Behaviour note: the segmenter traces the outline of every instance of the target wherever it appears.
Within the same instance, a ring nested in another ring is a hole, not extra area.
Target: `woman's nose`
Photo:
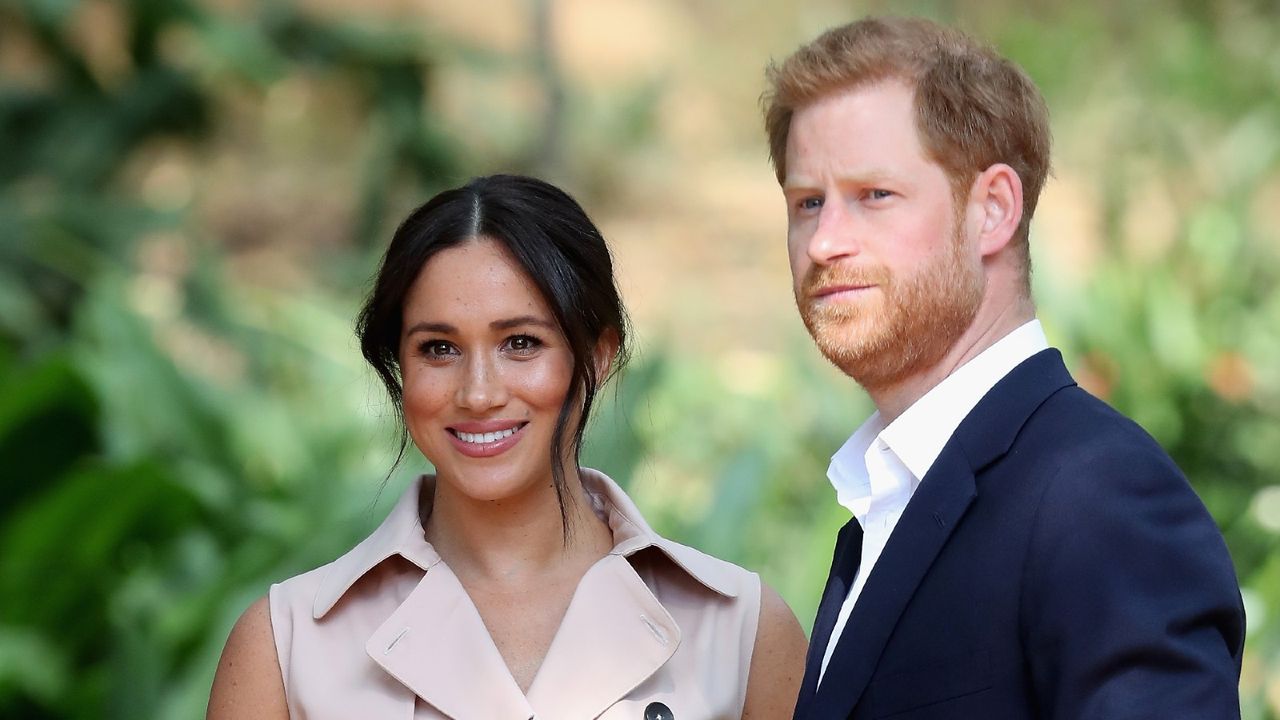
[[[507,400],[507,391],[500,372],[491,358],[471,356],[466,363],[461,382],[457,390],[456,402],[459,407],[478,412],[502,406]]]

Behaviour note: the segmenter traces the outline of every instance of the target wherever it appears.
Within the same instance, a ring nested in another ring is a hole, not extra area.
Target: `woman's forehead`
[[[418,321],[413,316],[422,314],[472,317],[489,322],[496,318],[511,318],[526,315],[548,320],[552,314],[537,285],[505,246],[496,240],[480,237],[437,252],[423,266],[405,298],[404,308],[406,321]]]

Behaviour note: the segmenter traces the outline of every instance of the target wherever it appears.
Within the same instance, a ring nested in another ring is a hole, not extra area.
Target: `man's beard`
[[[985,280],[981,267],[967,266],[959,223],[954,226],[947,253],[938,256],[909,276],[895,277],[883,266],[859,269],[839,265],[810,267],[796,301],[802,318],[823,355],[866,389],[890,387],[941,362],[974,319],[984,294]],[[825,303],[812,299],[812,292],[831,285],[876,286],[873,290],[858,291],[877,295],[848,303]]]

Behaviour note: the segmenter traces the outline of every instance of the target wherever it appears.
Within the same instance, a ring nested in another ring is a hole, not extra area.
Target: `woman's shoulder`
[[[260,598],[249,606],[233,627],[216,670],[206,716],[211,720],[249,716],[263,718],[288,718],[288,713],[281,666],[278,662],[274,646],[271,621],[266,598]]]

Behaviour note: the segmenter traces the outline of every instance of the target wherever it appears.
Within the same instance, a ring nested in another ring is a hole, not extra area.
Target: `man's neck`
[[[1035,317],[1034,305],[1028,298],[1018,302],[1008,303],[997,311],[984,304],[969,327],[951,347],[939,362],[910,375],[900,381],[881,387],[866,387],[867,391],[886,425],[890,424],[917,401],[958,369],[1019,327]]]

